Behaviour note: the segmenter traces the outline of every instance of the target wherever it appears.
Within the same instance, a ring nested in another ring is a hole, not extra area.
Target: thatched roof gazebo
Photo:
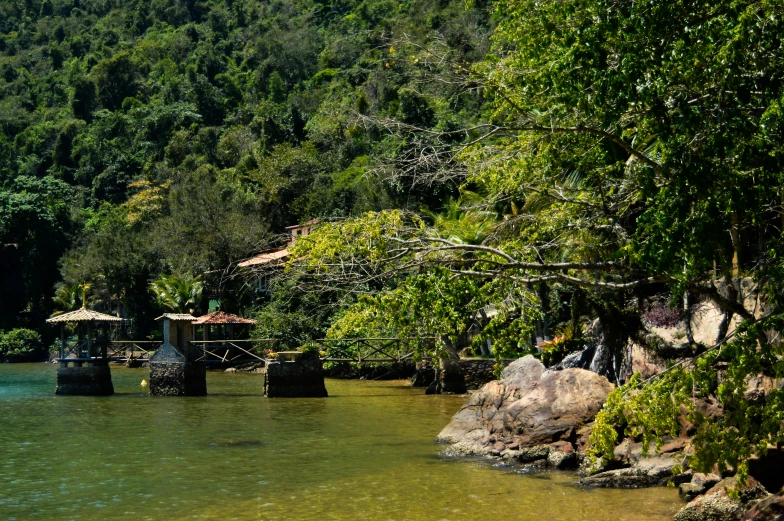
[[[61,362],[70,355],[74,355],[73,361],[89,361],[98,356],[94,348],[101,347],[100,357],[106,359],[106,346],[96,346],[93,337],[97,325],[105,327],[107,324],[123,322],[121,318],[91,310],[83,307],[77,310],[50,317],[46,322],[50,324],[60,324],[61,328],[60,358]],[[77,325],[76,330],[78,340],[76,344],[68,347],[66,336],[66,325],[73,322]]]
[[[61,395],[110,395],[114,393],[107,357],[108,337],[106,326],[113,323],[122,323],[121,318],[88,309],[84,306],[80,309],[48,318],[47,323],[60,325],[61,329],[60,351],[58,360],[60,367],[58,368],[56,394]],[[66,333],[67,324],[76,324],[76,343],[69,345]],[[94,337],[99,326],[102,333],[96,340]]]

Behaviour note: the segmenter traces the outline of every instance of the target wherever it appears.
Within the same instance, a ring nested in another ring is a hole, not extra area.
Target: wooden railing
[[[324,361],[337,362],[370,363],[382,363],[401,362],[415,358],[417,354],[432,352],[436,341],[436,337],[422,337],[409,339],[389,338],[357,338],[335,339],[320,339],[309,342],[311,346],[317,347]]]
[[[264,361],[268,354],[264,352],[274,352],[276,340],[272,339],[256,339],[236,340],[229,340],[191,341],[191,346],[197,347],[200,352],[200,356],[196,360],[207,363],[230,363],[243,362]]]
[[[107,347],[107,355],[110,361],[120,361],[124,362],[135,361],[143,362],[148,361],[152,355],[162,343],[161,341],[150,341],[146,340],[142,341],[134,340],[114,340],[109,343]]]
[[[302,346],[318,351],[321,359],[328,362],[373,363],[384,363],[401,362],[414,359],[419,355],[433,352],[438,341],[436,337],[403,338],[373,338],[319,339],[307,342]],[[233,339],[225,340],[191,341],[191,346],[197,349],[196,360],[203,363],[229,363],[262,362],[267,359],[277,357],[277,353],[287,350],[278,339]],[[146,362],[163,342],[143,340],[110,341],[106,350],[109,360],[125,362],[133,361]],[[427,359],[431,357],[426,355],[421,358]]]

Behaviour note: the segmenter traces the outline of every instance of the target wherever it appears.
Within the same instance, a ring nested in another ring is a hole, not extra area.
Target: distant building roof
[[[247,319],[228,313],[222,311],[218,311],[213,313],[199,317],[192,323],[194,325],[232,324],[256,324],[255,320]]]
[[[121,322],[122,318],[102,313],[84,308],[81,308],[76,310],[52,317],[46,320],[47,323],[87,322],[91,321],[108,322]]]
[[[198,319],[190,314],[184,313],[165,313],[161,316],[156,318],[155,320],[168,319],[178,321],[194,321]]]
[[[237,264],[240,267],[248,267],[272,263],[282,263],[289,255],[289,251],[285,248],[265,252]]]
[[[319,219],[316,218],[303,223],[286,227],[284,228],[288,230],[289,230],[301,228],[311,226],[313,226],[319,223]]]

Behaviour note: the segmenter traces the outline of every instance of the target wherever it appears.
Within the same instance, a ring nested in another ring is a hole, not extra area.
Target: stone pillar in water
[[[264,371],[265,376],[264,395],[268,397],[327,397],[322,366],[318,353],[297,353],[294,360],[290,361],[285,360],[282,355],[278,360],[267,360]]]
[[[191,322],[196,318],[189,315],[181,314],[166,314],[161,317],[164,321],[164,343],[150,359],[150,394],[154,396],[203,396],[207,394],[206,383],[206,367],[201,363],[196,361],[198,357],[198,351],[191,345],[192,335],[192,329]]]
[[[463,394],[467,393],[467,388],[463,371],[460,365],[460,361],[451,359],[443,360],[439,360],[439,368],[436,379],[427,387],[426,394]]]
[[[106,360],[97,360],[93,362],[72,362],[70,368],[67,362],[61,361],[57,374],[56,395],[65,395],[109,396],[114,393],[110,370]]]

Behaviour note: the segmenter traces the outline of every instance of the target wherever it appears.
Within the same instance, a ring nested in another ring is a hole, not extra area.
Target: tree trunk
[[[737,212],[733,212],[731,218],[731,228],[730,232],[733,249],[732,268],[732,277],[735,278],[739,277],[740,271],[740,254],[741,250],[740,237],[740,220]]]

